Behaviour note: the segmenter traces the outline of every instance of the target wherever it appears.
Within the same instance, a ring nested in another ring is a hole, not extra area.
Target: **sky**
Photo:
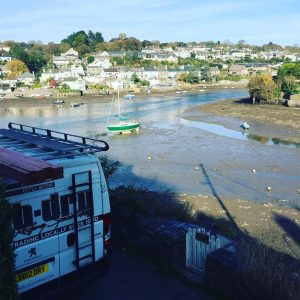
[[[243,39],[248,43],[259,45],[270,42],[286,45],[300,44],[300,0],[294,0],[193,0],[79,0],[20,0],[8,1],[0,0],[0,41],[11,40],[27,42],[31,40],[39,40],[45,43],[52,41],[59,42],[72,33],[81,30],[89,30],[101,32],[106,41],[116,37],[121,33],[126,33],[127,37],[135,37],[141,40],[158,40],[162,42],[182,41],[186,42],[193,41],[197,42],[210,40],[219,41],[229,40],[233,43]]]

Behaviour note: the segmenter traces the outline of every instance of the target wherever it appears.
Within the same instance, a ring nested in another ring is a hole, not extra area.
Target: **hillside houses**
[[[114,88],[118,86],[118,81],[122,87],[129,87],[133,85],[132,78],[134,74],[141,80],[150,81],[150,85],[161,84],[175,84],[178,79],[191,72],[198,76],[200,80],[203,75],[203,69],[188,64],[184,65],[177,64],[185,59],[194,58],[206,62],[209,75],[213,80],[226,80],[226,76],[233,76],[248,77],[257,72],[264,73],[275,74],[277,67],[267,63],[264,65],[257,65],[242,63],[244,59],[255,59],[288,58],[294,61],[300,60],[297,55],[288,54],[283,51],[268,51],[257,53],[246,47],[242,48],[224,47],[207,47],[191,44],[186,47],[169,47],[161,48],[155,45],[146,47],[140,52],[134,53],[138,60],[138,65],[141,66],[141,60],[147,60],[159,63],[149,63],[152,67],[144,68],[142,67],[131,67],[127,65],[123,65],[126,57],[130,57],[131,52],[119,51],[103,51],[89,54],[93,59],[89,60],[89,56],[81,60],[77,51],[72,48],[58,56],[53,56],[53,68],[43,71],[40,78],[41,83],[46,84],[50,79],[54,79],[60,84],[65,83],[77,89],[84,90],[86,85],[101,84]],[[169,64],[158,64],[162,62],[168,62]],[[115,58],[121,58],[117,61]],[[158,67],[152,66],[161,65]]]

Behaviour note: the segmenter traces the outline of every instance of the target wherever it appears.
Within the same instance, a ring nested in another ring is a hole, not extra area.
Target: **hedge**
[[[12,210],[5,199],[3,195],[3,189],[4,188],[0,187],[0,300],[14,300],[18,298],[18,296],[14,271],[15,265],[15,257],[11,246],[13,238],[13,234],[11,225],[12,215]]]

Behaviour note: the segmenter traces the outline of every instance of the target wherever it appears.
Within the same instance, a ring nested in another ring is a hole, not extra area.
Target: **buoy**
[[[199,167],[197,166],[196,165],[194,169],[196,170],[199,170]]]
[[[256,169],[252,169],[252,173],[255,174],[256,173]]]
[[[152,157],[150,156],[147,157],[148,160],[152,160]]]
[[[267,191],[271,191],[271,187],[269,185],[266,189]]]

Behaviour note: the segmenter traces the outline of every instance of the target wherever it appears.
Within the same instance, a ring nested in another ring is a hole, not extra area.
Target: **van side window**
[[[81,211],[85,210],[91,207],[90,191],[83,191],[83,192],[79,192],[77,193],[78,205],[78,210]]]
[[[21,206],[20,204],[17,204],[13,206],[14,210],[14,216],[13,221],[14,225],[14,229],[17,230],[28,227],[33,225],[33,218],[32,207],[29,205],[25,205]]]
[[[55,220],[59,218],[59,210],[58,201],[58,197],[51,197],[51,199],[42,201],[42,216],[44,221],[46,221]]]
[[[63,195],[65,196],[61,196],[60,199],[61,216],[62,217],[69,216],[70,214],[69,203],[70,195]]]

